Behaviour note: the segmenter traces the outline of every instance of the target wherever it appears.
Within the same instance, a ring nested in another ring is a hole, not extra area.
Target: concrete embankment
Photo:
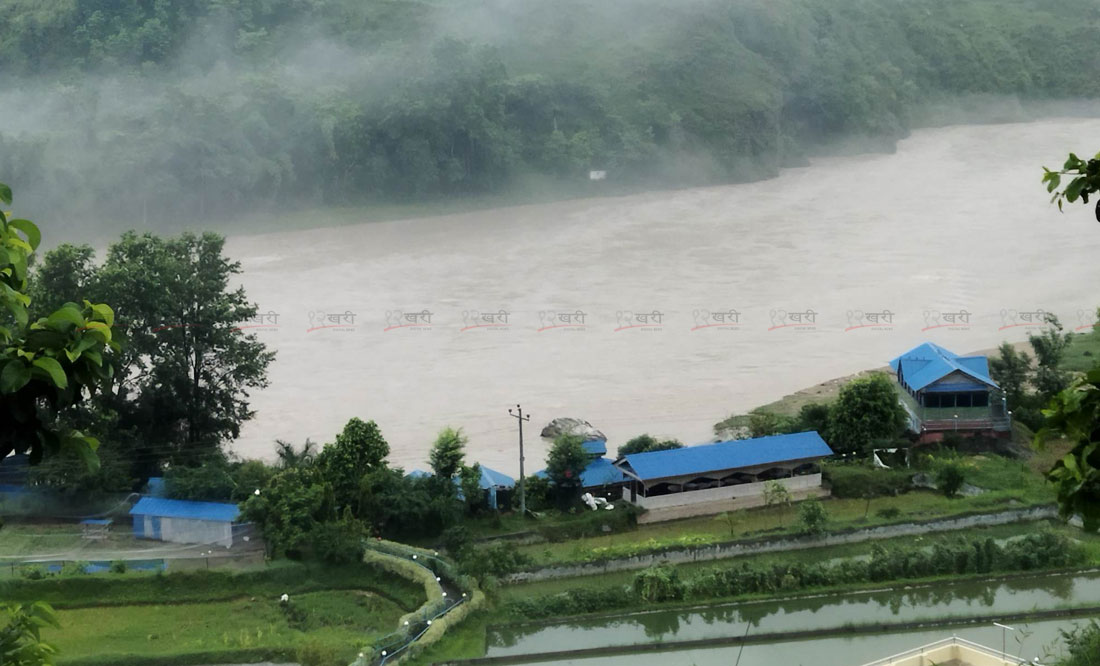
[[[771,539],[738,540],[698,546],[664,548],[628,557],[591,562],[543,567],[511,574],[503,580],[507,583],[525,583],[560,578],[595,575],[611,572],[640,569],[662,562],[681,563],[717,560],[746,555],[838,545],[936,532],[953,531],[1018,522],[1045,520],[1057,517],[1056,506],[1040,506],[992,513],[969,514],[948,518],[853,529],[829,534],[822,537],[799,536]]]

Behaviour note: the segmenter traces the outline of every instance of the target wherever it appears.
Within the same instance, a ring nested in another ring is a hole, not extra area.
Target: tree
[[[54,656],[57,652],[56,648],[41,640],[41,629],[48,626],[56,628],[60,627],[56,614],[48,604],[38,602],[21,604],[9,603],[0,604],[0,664],[7,666],[51,666],[54,662]]]
[[[337,508],[341,510],[345,507],[352,506],[355,513],[359,516],[358,503],[361,477],[375,469],[384,468],[390,449],[379,428],[374,421],[365,422],[354,416],[336,437],[335,444],[326,445],[317,458],[317,464],[332,487],[335,495]]]
[[[472,466],[463,466],[460,472],[460,485],[463,497],[468,513],[472,514],[476,513],[484,506],[485,502],[481,486],[481,481],[482,471],[479,464],[476,463]]]
[[[998,384],[1004,392],[1009,409],[1017,409],[1024,404],[1031,371],[1031,360],[1026,352],[1017,352],[1013,345],[1007,342],[1001,344],[999,348],[999,355],[989,359],[989,364],[991,376]]]
[[[314,461],[317,449],[317,444],[307,437],[301,449],[296,449],[293,444],[282,440],[276,440],[276,452],[278,459],[278,468],[285,469],[312,465]]]
[[[578,435],[564,434],[557,437],[548,454],[546,472],[557,493],[559,502],[564,506],[573,503],[576,499],[582,486],[582,474],[590,460],[582,445],[584,440]]]
[[[457,429],[447,427],[440,431],[429,455],[429,462],[436,477],[449,480],[462,470],[465,446],[468,441],[461,428]]]
[[[892,381],[884,374],[875,374],[868,377],[853,380],[841,389],[838,399],[832,408],[826,438],[835,451],[843,453],[866,452],[878,444],[891,441],[900,436],[905,425],[906,417]]]
[[[27,282],[28,266],[41,238],[38,228],[27,219],[8,219],[7,213],[0,211],[0,378],[0,453],[0,460],[12,453],[30,453],[31,464],[38,464],[45,456],[68,450],[83,459],[90,470],[99,467],[95,452],[99,441],[67,426],[58,416],[92,395],[109,381],[114,371],[113,356],[120,348],[113,337],[114,311],[105,304],[67,302],[47,316],[30,321],[28,309],[32,304]],[[12,193],[8,186],[0,183],[0,204],[12,204]]]
[[[231,499],[236,488],[236,484],[232,475],[229,462],[224,455],[212,455],[197,466],[171,466],[164,475],[166,493],[168,497],[176,499],[207,501],[225,501]]]
[[[1049,314],[1045,316],[1048,326],[1039,334],[1029,334],[1028,338],[1036,357],[1036,367],[1033,381],[1043,402],[1068,387],[1071,375],[1060,368],[1072,337],[1072,332],[1063,333],[1063,328],[1056,316]]]
[[[301,557],[307,551],[310,538],[318,524],[335,516],[331,500],[332,490],[322,474],[315,468],[291,468],[278,473],[261,489],[259,494],[251,494],[241,506],[242,515],[245,520],[259,525],[263,532],[268,554],[274,556]]]
[[[802,502],[799,508],[799,523],[804,534],[817,536],[824,533],[828,522],[828,514],[821,502],[815,499],[812,499]]]
[[[763,495],[764,503],[766,507],[781,506],[789,506],[793,500],[788,488],[784,484],[777,480],[765,481]]]
[[[798,422],[796,418],[790,416],[762,410],[755,410],[749,413],[749,435],[753,438],[792,433],[798,430]]]
[[[617,449],[617,457],[622,457],[626,455],[656,451],[669,450],[683,448],[683,443],[675,439],[670,439],[660,440],[648,434],[642,434],[631,439]]]
[[[817,431],[819,434],[827,432],[828,422],[830,411],[829,405],[821,403],[809,403],[802,406],[799,411],[798,418],[798,429],[801,431]]]
[[[34,277],[35,291],[47,304],[73,300],[77,288],[113,303],[127,344],[117,358],[117,370],[97,407],[118,413],[118,430],[136,429],[137,450],[127,452],[137,462],[134,475],[147,476],[156,471],[163,459],[176,464],[197,464],[238,435],[242,424],[253,416],[248,404],[248,391],[266,386],[266,369],[275,356],[252,335],[242,331],[240,324],[256,315],[256,306],[247,302],[243,289],[230,290],[229,281],[240,272],[240,265],[223,256],[224,239],[216,234],[187,234],[171,239],[130,232],[109,247],[104,265],[95,268],[91,248],[63,245],[48,253]]]
[[[1079,198],[1083,204],[1088,204],[1090,194],[1100,194],[1100,153],[1087,161],[1077,157],[1074,153],[1070,153],[1061,170],[1053,171],[1045,167],[1042,182],[1046,184],[1048,193],[1053,193],[1051,202],[1057,204],[1061,212],[1064,200],[1073,203]],[[1073,176],[1063,190],[1058,190],[1061,184],[1062,176]],[[1096,220],[1100,222],[1100,197],[1098,197],[1095,207]]]
[[[1074,445],[1049,471],[1047,477],[1055,484],[1060,512],[1064,518],[1081,515],[1085,530],[1094,532],[1100,529],[1100,366],[1096,366],[1069,387],[1053,397],[1048,408],[1042,411],[1046,419],[1044,427],[1036,435],[1035,442],[1040,445],[1049,437],[1062,435]]]

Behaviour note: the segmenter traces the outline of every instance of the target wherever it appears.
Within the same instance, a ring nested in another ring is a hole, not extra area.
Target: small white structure
[[[589,177],[591,181],[601,181],[606,179],[607,173],[605,170],[593,170],[589,172]]]
[[[233,542],[233,525],[240,513],[237,504],[210,502],[202,502],[146,497],[142,497],[129,512],[133,519],[133,532],[135,537],[160,540],[177,543],[188,543],[218,545],[230,548]]]

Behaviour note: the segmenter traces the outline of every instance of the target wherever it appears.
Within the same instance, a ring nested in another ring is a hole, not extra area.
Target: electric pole
[[[517,419],[518,424],[519,442],[519,493],[521,516],[525,519],[526,513],[524,470],[523,431],[523,423],[530,420],[530,415],[524,415],[521,406],[517,404],[515,410],[511,409],[508,410],[510,415]]]

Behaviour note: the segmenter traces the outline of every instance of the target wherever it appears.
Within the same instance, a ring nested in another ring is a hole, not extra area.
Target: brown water
[[[1100,120],[1055,120],[1024,124],[952,127],[917,132],[891,155],[828,158],[759,183],[530,206],[430,218],[231,238],[227,250],[244,264],[243,285],[262,310],[278,313],[278,327],[257,333],[280,354],[270,372],[271,387],[252,397],[257,414],[235,447],[243,455],[271,457],[274,439],[328,441],[352,415],[377,420],[391,445],[393,464],[422,469],[434,434],[445,425],[465,427],[473,458],[510,474],[517,472],[515,422],[505,411],[519,401],[535,416],[528,428],[528,472],[541,467],[545,445],[536,437],[543,424],[557,416],[585,417],[609,436],[612,447],[641,432],[699,442],[708,439],[714,422],[818,382],[877,366],[926,339],[963,353],[1027,338],[1026,314],[1040,309],[1058,314],[1069,329],[1088,325],[1100,300],[1100,228],[1083,206],[1059,216],[1039,183],[1040,165],[1056,166],[1067,152],[1095,150]],[[584,312],[584,327],[549,327],[560,312]],[[716,326],[712,312],[737,310],[737,326]],[[392,327],[423,310],[431,312],[430,325]],[[891,326],[868,326],[867,312],[893,312]],[[968,325],[948,326],[944,313],[970,312]],[[347,331],[329,327],[332,313],[350,313]],[[790,312],[816,312],[813,324],[797,326]],[[509,312],[488,323],[472,312]],[[634,313],[661,314],[643,323]]]

